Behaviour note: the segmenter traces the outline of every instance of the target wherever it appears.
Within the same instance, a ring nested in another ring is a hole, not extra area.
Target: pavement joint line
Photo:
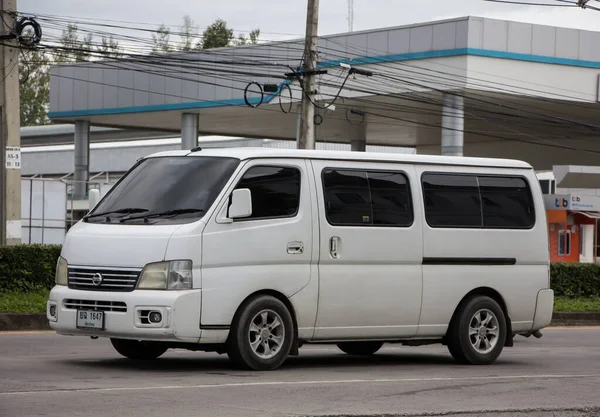
[[[421,378],[393,378],[371,379],[325,380],[295,381],[280,381],[246,382],[215,384],[183,385],[150,386],[140,387],[127,387],[67,389],[0,392],[0,397],[68,393],[114,392],[187,389],[203,389],[226,388],[249,387],[286,386],[323,385],[366,384],[395,383],[445,382],[464,381],[498,381],[544,379],[567,379],[600,378],[600,374],[550,374],[546,375],[521,375],[466,377],[443,377]]]

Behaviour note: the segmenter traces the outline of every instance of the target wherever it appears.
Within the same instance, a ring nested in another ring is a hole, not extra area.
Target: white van
[[[531,166],[519,161],[431,156],[239,148],[233,149],[178,151],[152,155],[137,162],[84,219],[70,229],[65,240],[47,310],[50,326],[60,334],[110,338],[117,352],[131,359],[155,359],[171,347],[224,353],[241,366],[256,370],[275,369],[307,343],[334,343],[347,354],[372,355],[385,343],[416,345],[443,343],[459,363],[489,364],[495,361],[505,346],[512,346],[513,335],[541,336],[540,330],[551,323],[554,296],[549,283],[548,233],[541,189]]]

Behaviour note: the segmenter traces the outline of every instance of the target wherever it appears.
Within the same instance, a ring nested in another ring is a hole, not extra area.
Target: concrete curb
[[[597,325],[600,326],[600,312],[553,312],[552,325],[555,326],[593,326]]]
[[[29,314],[7,313],[0,313],[0,331],[42,331],[51,330],[45,314]],[[551,326],[600,326],[600,312],[561,313],[554,312]]]
[[[0,331],[34,331],[51,330],[46,314],[36,314],[0,313]]]

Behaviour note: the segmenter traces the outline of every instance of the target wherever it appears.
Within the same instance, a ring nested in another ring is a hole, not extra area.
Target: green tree
[[[49,120],[47,114],[50,92],[49,87],[50,76],[49,71],[50,59],[43,51],[35,50],[24,50],[22,54],[19,63],[20,101],[21,126],[31,126],[48,124]]]
[[[153,44],[154,44],[152,51],[153,54],[162,53],[169,53],[172,49],[170,43],[170,29],[163,24],[161,24],[157,31],[157,33],[152,35]]]
[[[183,27],[180,36],[181,40],[180,49],[182,51],[190,51],[194,49],[194,40],[198,35],[198,27],[194,23],[190,16],[188,15],[183,17],[184,22]]]
[[[118,43],[111,35],[109,38],[103,37],[101,39],[101,44],[97,46],[96,51],[104,57],[109,58],[119,58],[122,54]]]
[[[237,40],[236,40],[235,44],[239,46],[250,44],[257,44],[259,40],[260,33],[260,29],[255,29],[250,32],[248,37],[242,34],[239,35]]]
[[[223,19],[218,19],[203,31],[202,38],[201,49],[205,49],[218,48],[230,46],[234,38],[234,33],[233,29],[228,28],[226,23]]]

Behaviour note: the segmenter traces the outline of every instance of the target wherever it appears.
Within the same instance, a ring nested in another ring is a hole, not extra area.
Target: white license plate
[[[77,313],[76,324],[77,328],[90,329],[97,329],[101,330],[104,329],[104,312],[100,311],[78,310]]]

